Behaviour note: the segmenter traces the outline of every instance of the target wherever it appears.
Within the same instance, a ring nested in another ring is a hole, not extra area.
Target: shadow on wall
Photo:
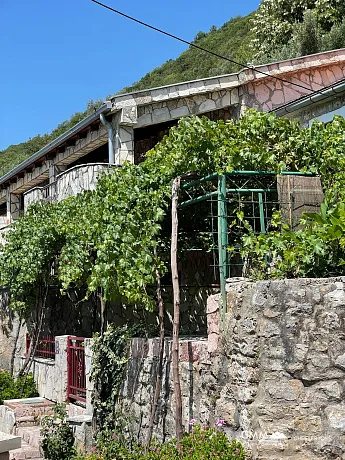
[[[99,332],[101,323],[100,314],[100,303],[97,295],[91,295],[85,302],[85,292],[81,290],[69,290],[66,295],[61,295],[58,287],[52,287],[48,295],[46,311],[42,333],[56,336],[68,334],[84,337],[92,337],[95,332]],[[206,304],[207,298],[214,289],[205,288],[196,286],[181,288],[181,334],[206,334]],[[150,335],[158,335],[158,320],[156,312],[148,312],[142,306],[119,304],[109,304],[106,311],[107,321],[118,326],[144,324]],[[172,328],[173,309],[172,290],[171,285],[162,287],[165,311],[165,323],[167,334],[171,334]]]

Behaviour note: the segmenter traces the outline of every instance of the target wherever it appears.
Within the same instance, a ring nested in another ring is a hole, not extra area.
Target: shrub
[[[245,452],[240,442],[234,440],[230,441],[225,434],[222,427],[224,421],[218,420],[216,428],[202,427],[198,424],[194,424],[194,420],[192,420],[192,432],[184,436],[180,443],[176,443],[176,440],[172,440],[164,444],[153,443],[147,453],[143,448],[136,446],[129,448],[122,443],[121,437],[115,433],[110,436],[101,438],[98,443],[97,447],[85,457],[76,457],[80,460],[84,459],[93,460],[167,460],[204,460],[208,459],[217,460],[245,460]]]
[[[9,399],[15,399],[33,397],[38,396],[37,390],[35,384],[32,373],[26,376],[21,377],[16,380],[11,376],[9,372],[2,370],[0,372],[0,404],[3,404],[3,401]]]
[[[45,460],[72,460],[75,456],[76,452],[74,446],[74,437],[72,429],[66,420],[66,410],[64,404],[57,404],[54,408],[54,414],[51,416],[45,416],[41,422],[42,430],[41,428],[42,443],[41,443],[44,454]]]

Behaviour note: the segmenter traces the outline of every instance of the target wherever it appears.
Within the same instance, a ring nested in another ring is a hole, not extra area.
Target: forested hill
[[[130,86],[124,88],[123,92],[128,92],[172,84],[179,82],[209,77],[239,71],[240,67],[230,62],[205,53],[193,47],[191,47],[181,54],[177,59],[168,61],[164,64],[145,75],[142,79]],[[251,20],[253,13],[245,17],[237,17],[230,20],[218,29],[213,25],[208,33],[203,32],[199,32],[194,39],[194,43],[201,47],[232,59],[238,62],[242,62],[247,63],[252,57],[253,52],[250,46],[252,35],[251,31],[252,27]]]
[[[194,48],[189,48],[175,60],[170,60],[146,75],[139,81],[125,88],[120,92],[126,92],[166,85],[189,80],[238,71],[238,66],[204,53]],[[199,32],[195,38],[195,43],[202,47],[237,60],[247,62],[250,58],[250,49],[249,45],[251,38],[250,15],[243,17],[238,17],[230,20],[217,30],[214,26],[208,33]],[[103,101],[90,100],[85,111],[75,113],[70,119],[63,122],[49,134],[39,135],[23,143],[12,145],[0,152],[0,177],[47,144],[62,134],[92,112],[95,106],[99,107]]]
[[[238,17],[231,19],[218,29],[213,25],[208,33],[199,32],[194,39],[196,45],[246,64],[252,62],[258,63],[271,62],[345,47],[345,0],[337,0],[317,1],[313,0],[261,0],[258,10],[245,17]],[[137,82],[125,88],[121,92],[129,92],[239,71],[239,66],[227,61],[205,53],[191,46],[175,60],[170,60],[150,72]],[[102,101],[90,100],[85,111],[76,113],[68,120],[62,123],[49,134],[40,135],[23,143],[11,146],[0,152],[0,177],[9,170],[63,133],[102,104]]]

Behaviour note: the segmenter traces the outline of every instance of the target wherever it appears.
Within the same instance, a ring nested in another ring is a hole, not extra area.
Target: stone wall
[[[48,185],[43,187],[35,187],[24,194],[24,212],[33,203],[39,201],[59,201],[87,190],[94,190],[101,172],[109,170],[109,165],[105,163],[91,163],[84,165],[78,165],[63,172],[58,175],[55,181]]]
[[[233,281],[228,286],[228,309],[223,331],[219,331],[218,315],[219,293],[208,298],[208,339],[189,338],[181,341],[180,350],[184,427],[189,430],[188,420],[192,418],[213,425],[218,417],[225,418],[227,434],[243,441],[251,458],[265,460],[288,458],[292,460],[321,460],[345,458],[345,342],[344,338],[345,316],[345,278],[328,279],[306,279],[265,282]],[[132,428],[137,439],[144,441],[147,429],[157,366],[158,340],[134,339],[132,343],[129,363],[121,395],[121,405],[124,411],[134,417]],[[171,362],[171,341],[167,340],[165,345],[164,376],[155,424],[155,435],[164,440],[174,436],[174,401]]]
[[[310,88],[315,92],[334,83],[341,80],[345,77],[345,62],[339,62],[335,64],[330,62],[326,65],[320,66],[316,69],[311,67],[304,66],[299,68],[293,65],[298,59],[290,61],[291,65],[288,65],[289,61],[285,61],[281,64],[286,64],[286,72],[283,78],[289,81],[305,87],[303,88],[284,83],[278,80],[261,78],[244,83],[241,103],[242,109],[247,108],[254,108],[265,111],[269,111],[290,102],[310,94],[310,90],[305,88]],[[309,57],[317,59],[317,55]]]
[[[2,290],[0,292],[0,369],[10,370],[11,365],[12,353],[15,346],[16,349],[16,354],[20,355],[25,353],[25,343],[26,329],[25,325],[19,323],[19,318],[8,308],[8,295],[6,291]]]

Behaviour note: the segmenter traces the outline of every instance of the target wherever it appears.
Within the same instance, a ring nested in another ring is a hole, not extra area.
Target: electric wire
[[[311,92],[314,94],[323,94],[322,90],[313,90],[313,89],[298,83],[293,82],[289,80],[275,76],[263,71],[258,69],[254,66],[250,66],[236,61],[232,59],[201,47],[195,44],[163,30],[142,21],[124,13],[101,2],[97,0],[90,0],[94,3],[117,14],[130,20],[174,39],[190,46],[204,52],[242,67],[277,80],[303,89]]]

